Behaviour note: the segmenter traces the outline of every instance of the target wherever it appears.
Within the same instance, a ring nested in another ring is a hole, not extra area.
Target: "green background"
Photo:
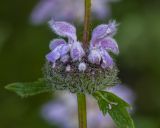
[[[0,128],[52,128],[40,117],[41,106],[52,98],[52,94],[43,94],[23,99],[11,92],[4,90],[4,85],[10,83],[18,81],[24,82],[33,81],[42,76],[41,69],[44,63],[44,55],[49,51],[48,46],[49,42],[55,35],[51,32],[46,24],[39,26],[34,26],[29,23],[29,16],[33,8],[39,0],[0,0]],[[137,128],[160,128],[160,0],[121,0],[121,2],[112,4],[112,19],[116,19],[120,24],[118,32],[116,36],[120,49],[120,54],[117,58],[117,64],[120,70],[120,74],[119,75],[122,81],[133,89],[136,94],[135,112],[133,116]],[[91,24],[94,26],[102,21],[95,21]],[[78,29],[79,36],[81,35],[82,25]]]

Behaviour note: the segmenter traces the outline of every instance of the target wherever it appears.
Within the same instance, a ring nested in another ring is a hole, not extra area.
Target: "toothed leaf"
[[[110,92],[101,91],[97,91],[97,92],[93,94],[93,95],[97,101],[100,109],[105,116],[107,113],[111,116],[118,128],[135,128],[134,125],[133,121],[130,116],[127,110],[128,107],[130,107],[130,105],[117,96]]]
[[[6,89],[14,92],[18,94],[19,96],[24,97],[31,96],[42,93],[47,92],[52,92],[52,86],[50,86],[46,84],[44,79],[38,79],[38,81],[27,83],[19,83],[21,82],[13,83],[9,84],[5,86]]]

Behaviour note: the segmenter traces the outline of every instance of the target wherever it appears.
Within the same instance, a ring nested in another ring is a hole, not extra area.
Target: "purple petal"
[[[99,25],[93,30],[92,35],[92,40],[96,41],[95,40],[97,39],[104,38],[108,36],[112,36],[116,33],[117,29],[116,26],[117,28],[116,22],[114,21],[112,22],[111,22],[108,24],[103,24]]]
[[[62,45],[59,51],[61,56],[62,56],[66,55],[69,51],[70,49],[68,45],[67,44],[63,44],[65,45]]]
[[[94,64],[100,64],[101,59],[101,55],[99,50],[90,50],[90,52],[88,58],[89,61]]]
[[[83,49],[80,43],[81,42],[74,42],[71,47],[71,52],[70,50],[71,58],[74,60],[72,61],[80,60],[81,60],[81,59],[85,54]]]
[[[59,60],[60,56],[59,52],[58,52],[54,50],[52,51],[48,54],[47,53],[46,58],[49,62],[53,62],[54,63],[58,58]]]
[[[50,50],[52,50],[56,48],[58,46],[62,44],[66,44],[66,41],[63,39],[54,39],[50,42],[49,46]]]
[[[48,22],[50,23],[49,24],[53,31],[58,35],[65,37],[72,38],[73,40],[77,40],[76,32],[76,28],[72,25],[69,23],[61,21],[56,21],[52,20]]]
[[[93,31],[92,34],[92,38],[93,40],[103,37],[105,35],[108,28],[108,25],[106,24],[100,24],[102,25],[98,25]]]
[[[113,68],[114,63],[112,58],[111,57],[108,53],[108,52],[103,49],[101,49],[102,62],[101,67],[104,68]]]
[[[119,54],[119,49],[117,43],[113,38],[108,37],[106,38],[105,38],[99,41],[100,45],[102,48],[108,50],[106,51],[110,51],[114,53],[115,54]]]

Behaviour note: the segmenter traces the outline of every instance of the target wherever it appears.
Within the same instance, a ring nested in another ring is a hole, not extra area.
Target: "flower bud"
[[[79,64],[78,68],[80,72],[84,72],[85,71],[87,67],[85,63],[83,62]]]
[[[71,67],[72,66],[68,65],[66,67],[66,72],[70,72],[71,71]]]

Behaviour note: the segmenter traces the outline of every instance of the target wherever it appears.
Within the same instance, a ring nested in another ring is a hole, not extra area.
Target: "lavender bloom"
[[[50,62],[54,63],[59,59],[64,63],[66,63],[69,59],[71,57],[73,61],[81,60],[81,59],[84,55],[85,54],[80,42],[77,41],[76,30],[76,28],[72,25],[66,22],[58,21],[51,20],[49,23],[50,26],[53,31],[58,35],[63,37],[67,37],[68,38],[68,42],[67,42],[63,39],[56,39],[52,40],[49,46],[49,47],[51,51],[50,53],[46,55],[46,59]]]
[[[32,14],[31,15],[30,19],[33,24],[39,24],[43,23],[47,21],[51,18],[54,17],[54,19],[59,20],[67,20],[69,21],[76,20],[80,22],[83,22],[84,8],[84,0],[40,0],[40,1],[33,10]],[[96,17],[99,19],[105,19],[110,13],[110,8],[109,4],[110,2],[119,1],[117,0],[92,0],[92,13],[95,19]]]
[[[67,42],[62,42],[65,44],[60,44],[60,42],[56,42],[54,39],[53,42],[51,42],[50,47],[52,51],[48,54],[47,55],[46,57],[48,61],[52,62],[53,63],[57,62],[55,61],[57,60],[61,57],[65,56],[69,51],[69,46],[65,43]],[[52,43],[56,43],[56,45],[52,44]]]
[[[112,68],[114,65],[114,63],[112,59],[108,53],[109,52],[111,52],[115,54],[118,54],[119,52],[118,46],[116,41],[112,38],[115,34],[117,30],[117,25],[115,21],[114,21],[107,24],[103,24],[98,26],[93,30],[92,35],[91,41],[90,44],[90,52],[88,58],[89,61],[94,64],[100,64],[100,62],[102,62],[101,65],[102,68]]]
[[[64,93],[57,93],[57,97],[56,101],[52,102],[50,102],[42,107],[42,115],[45,120],[52,124],[54,124],[54,123],[59,125],[63,128],[77,128],[78,124],[77,111],[77,107],[76,96],[73,94],[66,92],[62,92]],[[92,97],[88,96],[87,97],[87,109],[88,111],[87,116],[88,124],[88,128],[106,128],[107,125],[110,128],[114,128],[114,123],[109,115],[108,115],[104,117],[102,113],[100,112],[96,102]],[[135,100],[135,96],[133,92],[130,89],[125,86],[121,85],[117,85],[107,90],[114,93],[130,104],[133,105]]]
[[[74,61],[80,60],[78,61],[80,61],[85,54],[85,53],[82,47],[80,42],[74,42],[72,46],[71,45],[71,49],[70,53],[71,57],[73,60]]]
[[[60,61],[64,63],[68,62],[70,58],[71,58],[73,62],[77,61],[81,61],[84,56],[86,55],[82,46],[81,42],[77,41],[76,30],[76,28],[72,25],[66,22],[61,21],[57,21],[51,20],[49,23],[49,24],[51,28],[57,35],[68,38],[68,42],[67,42],[63,39],[56,39],[52,40],[49,46],[51,52],[45,56],[49,62],[55,63],[59,58],[60,60]],[[117,43],[113,38],[114,35],[117,30],[117,25],[115,21],[112,22],[109,22],[109,24],[103,24],[98,26],[94,29],[92,33],[92,37],[90,43],[88,59],[89,62],[93,64],[101,65],[101,67],[105,69],[108,68],[112,69],[114,65],[114,63],[111,57],[108,52],[111,52],[118,55],[119,51]]]

